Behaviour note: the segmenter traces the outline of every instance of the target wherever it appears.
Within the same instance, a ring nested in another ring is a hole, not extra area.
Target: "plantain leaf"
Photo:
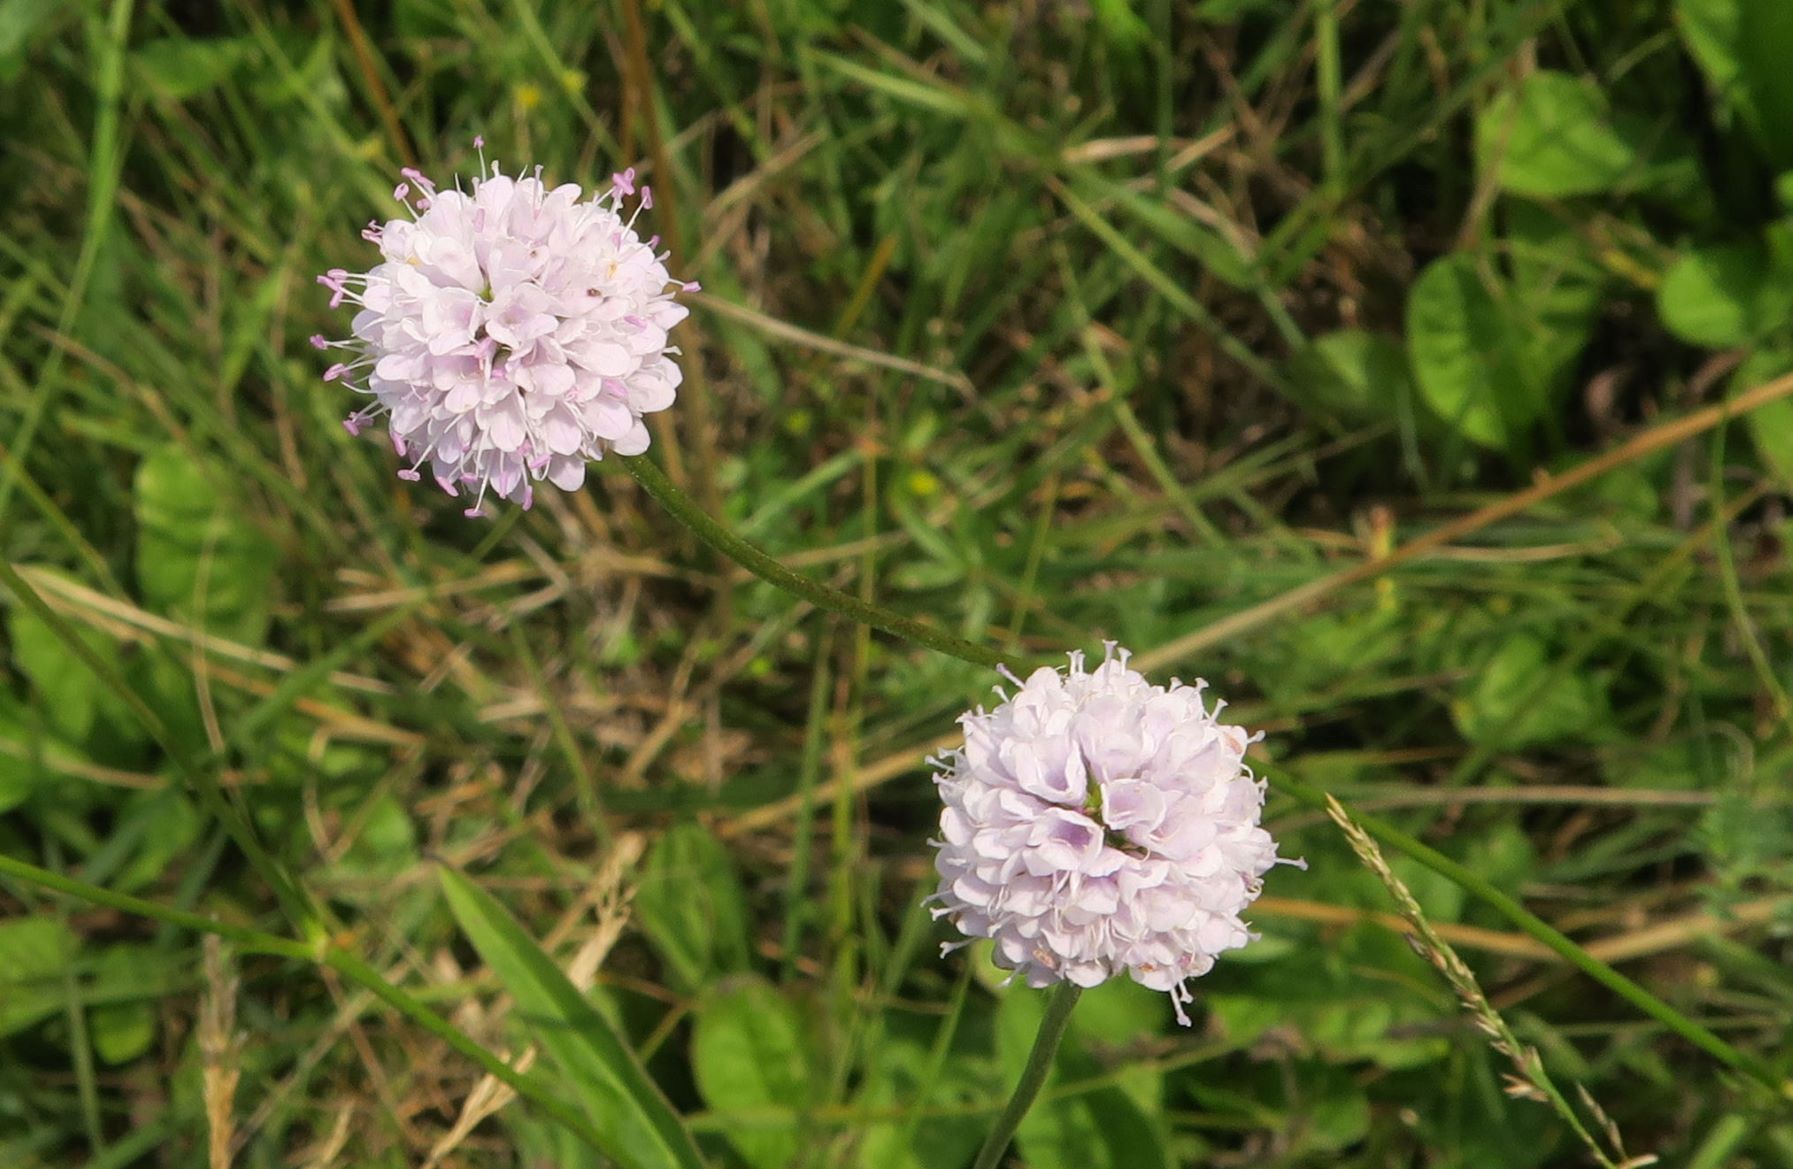
[[[712,993],[697,1017],[691,1044],[692,1071],[706,1102],[722,1113],[797,1106],[816,1099],[800,1016],[792,1003],[764,980],[750,978]],[[804,1139],[801,1114],[793,1113],[789,1123],[781,1127],[757,1123],[729,1129],[729,1139],[743,1159],[757,1169],[777,1169],[797,1163]]]
[[[1782,397],[1749,412],[1744,418],[1744,423],[1762,461],[1783,483],[1793,483],[1793,404]],[[1753,354],[1741,364],[1731,380],[1730,394],[1737,395],[1793,370],[1793,356],[1780,349],[1764,349]]]
[[[0,1037],[21,1030],[62,1009],[66,1001],[63,973],[78,947],[78,941],[66,925],[53,918],[35,916],[0,923]]]
[[[1756,308],[1772,275],[1769,256],[1762,247],[1732,244],[1698,248],[1687,253],[1668,268],[1657,290],[1658,315],[1669,330],[1691,344],[1717,348],[1742,344],[1759,328]]]
[[[727,849],[705,827],[695,823],[683,823],[670,829],[654,844],[645,861],[635,904],[636,920],[660,954],[669,971],[684,989],[699,990],[719,976],[742,972],[748,968],[748,932],[745,896]]]
[[[1475,144],[1478,172],[1495,175],[1504,190],[1536,198],[1558,198],[1604,192],[1619,185],[1638,168],[1637,150],[1613,127],[1602,93],[1592,84],[1565,73],[1541,70],[1528,76],[1515,89],[1498,95],[1476,121]]]
[[[209,471],[179,446],[169,445],[155,450],[139,466],[135,481],[135,502],[138,524],[137,573],[142,594],[151,607],[185,619],[201,621],[210,631],[257,645],[266,633],[277,566],[276,550],[253,523],[239,499],[219,492],[213,484],[229,482],[223,467]]]
[[[1511,448],[1545,409],[1545,390],[1522,358],[1525,337],[1508,298],[1492,292],[1473,256],[1456,252],[1429,264],[1412,286],[1407,311],[1408,350],[1414,376],[1424,401],[1438,416],[1469,440],[1490,448]]]

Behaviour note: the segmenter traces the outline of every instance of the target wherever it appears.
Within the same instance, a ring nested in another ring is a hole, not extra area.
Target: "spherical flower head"
[[[1065,980],[1089,988],[1125,970],[1137,983],[1170,993],[1179,1021],[1187,1025],[1188,980],[1208,972],[1218,954],[1244,945],[1252,937],[1240,915],[1260,892],[1262,875],[1278,861],[1275,842],[1259,825],[1264,792],[1243,759],[1256,737],[1217,719],[1224,705],[1206,708],[1203,684],[1156,686],[1128,666],[1128,653],[1109,642],[1102,665],[1086,672],[1081,653],[1071,653],[1069,673],[1041,667],[994,709],[962,715],[965,745],[934,760],[943,807],[937,851],[937,916],[948,916],[966,937],[992,939],[996,963],[1037,987]]]
[[[626,220],[624,199],[636,193],[633,170],[613,177],[611,189],[586,199],[578,185],[546,186],[539,174],[509,178],[495,164],[466,190],[442,189],[412,168],[394,194],[410,215],[370,226],[362,235],[379,247],[383,261],[362,274],[335,268],[319,277],[335,307],[345,300],[358,307],[347,340],[312,339],[317,347],[347,352],[323,374],[374,399],[344,422],[351,435],[376,418],[385,417],[396,453],[412,462],[399,476],[416,481],[425,465],[446,493],[473,497],[470,515],[479,513],[487,491],[529,507],[535,483],[545,480],[569,492],[582,485],[587,463],[608,453],[639,454],[650,444],[643,416],[668,408],[682,379],[667,332],[688,314],[673,293],[698,287],[672,281],[654,241],[642,242],[634,228],[636,213],[652,204],[648,187]]]

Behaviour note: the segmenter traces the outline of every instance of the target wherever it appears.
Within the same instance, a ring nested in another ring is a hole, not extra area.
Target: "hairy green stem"
[[[1035,1040],[1020,1078],[1006,1106],[982,1145],[973,1169],[995,1169],[1046,1080],[1082,989],[1074,983],[1061,982],[1051,991]]]
[[[1775,1073],[1766,1063],[1743,1052],[1590,953],[1481,876],[1388,822],[1348,809],[1348,816],[1379,841],[1452,881],[1499,912],[1522,931],[1561,956],[1565,960],[1677,1034],[1730,1067],[1757,1080],[1779,1095],[1793,1097],[1793,1083]],[[1286,791],[1305,804],[1325,812],[1328,794],[1276,768],[1271,777],[1272,786]]]
[[[621,464],[667,511],[709,547],[769,583],[816,606],[947,655],[992,669],[1014,660],[996,651],[950,634],[824,584],[790,568],[719,523],[674,485],[657,465],[644,456],[620,457]]]
[[[112,891],[0,854],[0,877],[8,877],[97,905],[223,938],[240,951],[289,959],[329,968],[365,990],[472,1061],[595,1149],[606,1145],[588,1118],[516,1069],[407,992],[387,980],[359,956],[322,938],[309,944]]]

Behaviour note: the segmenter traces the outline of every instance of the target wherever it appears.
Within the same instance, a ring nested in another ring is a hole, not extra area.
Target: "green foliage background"
[[[717,562],[610,467],[582,494],[481,523],[396,479],[390,451],[342,432],[348,401],[303,339],[346,329],[311,276],[369,261],[358,227],[389,214],[398,167],[468,172],[476,132],[503,163],[590,185],[634,161],[658,188],[654,222],[705,289],[680,337],[693,373],[654,454],[745,536],[838,586],[1018,653],[1160,647],[1612,449],[1631,436],[1793,369],[1793,8],[1780,0],[752,0],[0,1],[0,549],[59,622],[0,592],[0,854],[212,919],[281,933],[280,906],[176,765],[219,784],[281,866],[332,911],[341,944],[495,1051],[544,1044],[533,1081],[617,1134],[623,1163],[680,1164],[653,1102],[663,1093],[716,1166],[962,1166],[1023,1061],[1041,1007],[928,918],[929,751],[993,678],[831,620]],[[1793,616],[1785,506],[1793,481],[1793,402],[1781,399],[1361,584],[1164,665],[1211,681],[1281,768],[1399,821],[1786,1076]],[[427,1031],[310,962],[228,952],[208,976],[195,933],[0,879],[0,1166],[203,1166],[221,1124],[236,1166],[417,1166],[583,1166],[605,1162],[539,1110],[514,1102],[446,1143],[480,1072]],[[1308,871],[1277,870],[1254,921],[1265,937],[1202,981],[1194,1028],[1177,1028],[1164,997],[1119,984],[1089,995],[1016,1153],[1029,1166],[1553,1166],[1585,1161],[1550,1110],[1503,1093],[1506,1066],[1388,920],[1389,897],[1328,824],[1272,795],[1271,824]],[[1793,1117],[1772,1100],[1546,955],[1451,883],[1395,864],[1557,1082],[1584,1085],[1637,1153],[1696,1168],[1793,1164]],[[647,1067],[625,1114],[602,1089],[626,1045]],[[206,1000],[234,1002],[236,1044],[206,1041]],[[593,988],[570,999],[551,971],[597,964]]]

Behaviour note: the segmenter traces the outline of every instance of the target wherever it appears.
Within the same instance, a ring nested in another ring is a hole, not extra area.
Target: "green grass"
[[[0,1166],[202,1167],[219,1133],[235,1166],[418,1166],[598,1166],[591,1133],[676,1150],[661,1093],[715,1166],[967,1166],[1019,1073],[1043,1007],[928,917],[935,796],[923,758],[997,679],[987,670],[868,631],[761,583],[696,541],[619,466],[600,466],[585,492],[483,522],[396,478],[390,449],[343,433],[349,402],[304,338],[345,329],[312,275],[365,264],[401,165],[468,172],[476,133],[492,158],[589,185],[632,162],[656,185],[654,224],[704,290],[679,336],[691,375],[651,454],[691,497],[789,566],[1018,661],[1122,641],[1161,679],[1203,676],[1264,739],[1272,828],[1308,871],[1276,869],[1253,919],[1264,937],[1202,980],[1190,1030],[1161,996],[1116,984],[1086,994],[1016,1154],[1029,1166],[1565,1166],[1591,1163],[1560,1105],[1617,1161],[1588,1093],[1635,1154],[1700,1169],[1793,1163],[1788,1041],[1793,649],[1793,406],[1771,388],[1742,416],[1660,429],[1793,370],[1793,27],[1772,2],[1135,0],[994,4],[957,0],[398,0],[390,4],[0,0],[0,553],[0,935]],[[1385,882],[1297,792],[1330,791],[1443,855],[1442,876],[1382,838],[1434,935],[1414,954]],[[1504,1091],[1513,1063],[1463,1009],[1436,940],[1453,948],[1559,1094],[1553,1106]],[[1516,902],[1636,983],[1667,1015],[1566,961],[1501,907]],[[487,1067],[541,1040],[517,1100],[455,1130]],[[638,1111],[618,1122],[581,1068],[603,1066]],[[1605,456],[1601,475],[1508,507],[1520,492]],[[531,939],[583,986],[588,1010],[529,955]],[[1707,1028],[1741,1072],[1673,1021]]]

